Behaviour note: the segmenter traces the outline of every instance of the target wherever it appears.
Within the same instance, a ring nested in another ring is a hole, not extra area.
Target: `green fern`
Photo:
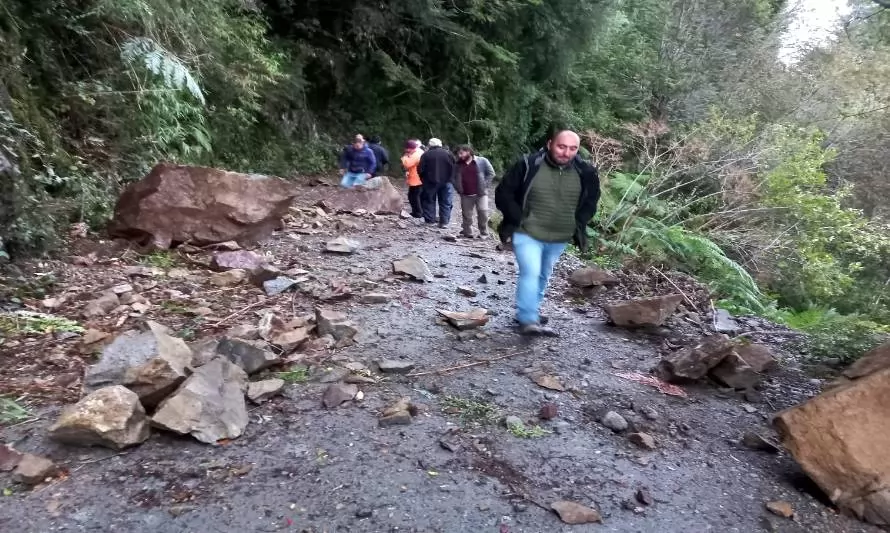
[[[170,88],[180,90],[186,90],[202,104],[206,104],[202,90],[186,66],[179,58],[150,38],[140,37],[134,37],[125,42],[121,48],[121,54],[124,61],[132,65],[141,63],[145,69],[162,79],[165,85]]]

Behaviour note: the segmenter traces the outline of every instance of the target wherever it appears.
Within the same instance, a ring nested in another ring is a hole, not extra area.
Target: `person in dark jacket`
[[[426,223],[433,224],[437,222],[436,209],[438,203],[438,226],[443,229],[449,224],[452,210],[452,181],[455,169],[455,162],[452,154],[443,148],[442,141],[433,137],[429,142],[429,150],[422,155],[418,169],[419,175],[423,186],[421,199],[423,214]]]
[[[516,295],[517,307],[516,319],[519,323],[521,333],[527,335],[557,336],[558,332],[545,326],[546,318],[540,315],[540,308],[550,276],[556,263],[571,239],[584,252],[587,248],[587,224],[595,214],[600,194],[600,189],[597,168],[583,161],[577,154],[580,146],[580,137],[570,129],[555,132],[547,143],[546,149],[521,159],[506,173],[495,191],[495,204],[504,216],[498,230],[502,243],[511,244],[516,256],[519,273]]]
[[[344,147],[339,162],[341,179],[341,186],[345,188],[352,188],[359,185],[363,185],[372,176],[376,169],[377,163],[373,152],[366,144],[363,136],[359,134],[354,137],[352,144]]]
[[[377,176],[386,172],[390,163],[388,151],[381,145],[381,138],[378,136],[371,136],[368,146],[375,155],[376,162],[376,166],[375,170],[372,174],[372,176]]]

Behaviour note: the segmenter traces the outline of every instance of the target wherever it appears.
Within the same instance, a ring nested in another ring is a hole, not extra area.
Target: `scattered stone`
[[[246,270],[240,269],[232,269],[227,271],[217,272],[211,275],[209,279],[210,283],[218,287],[226,287],[235,286],[242,283],[248,279],[248,274]]]
[[[273,378],[264,380],[248,383],[247,392],[247,396],[249,400],[256,404],[260,404],[272,398],[280,393],[285,384],[285,380],[278,378]]]
[[[684,296],[677,294],[611,303],[603,306],[610,319],[615,325],[625,327],[654,326],[660,326],[672,315]]]
[[[310,332],[313,327],[303,327],[273,335],[271,338],[271,343],[277,346],[285,353],[289,353],[300,347],[309,337]]]
[[[136,393],[120,385],[115,385],[100,389],[87,395],[76,404],[65,408],[56,422],[48,429],[50,438],[64,443],[85,446],[99,445],[115,449],[121,449],[141,443],[148,439],[150,431],[145,411]]]
[[[457,242],[457,237],[453,235],[446,235],[442,237],[443,240],[447,242]]]
[[[54,462],[46,458],[28,453],[23,455],[18,465],[13,473],[13,480],[27,485],[36,485],[42,483],[46,478],[54,476],[57,473],[58,469]]]
[[[487,284],[488,282],[487,276],[484,274],[477,279],[478,284],[479,283],[482,284]]]
[[[99,330],[93,329],[87,329],[83,335],[81,342],[85,346],[97,343],[98,342],[104,340],[110,336],[109,334]]]
[[[373,515],[373,510],[371,509],[359,509],[355,514],[356,518],[362,519],[371,518]]]
[[[335,367],[323,373],[317,380],[320,383],[324,384],[342,381],[350,375],[350,370],[342,367]]]
[[[144,332],[128,331],[119,336],[104,349],[98,363],[89,367],[86,371],[83,385],[85,392],[91,392],[103,387],[122,384],[133,390],[147,406],[153,406],[176,388],[185,378],[192,361],[192,352],[182,339],[174,337],[169,329],[155,322],[148,321],[149,331]]]
[[[602,521],[600,514],[596,510],[574,502],[568,501],[558,501],[551,504],[551,509],[555,511],[563,522],[570,525],[574,525],[598,522]]]
[[[111,287],[110,291],[119,297],[123,295],[129,293],[133,293],[134,289],[132,285],[128,283],[122,284]]]
[[[654,500],[649,491],[644,488],[640,488],[642,489],[638,489],[635,495],[636,500],[643,505],[650,506],[654,504]]]
[[[734,347],[733,352],[729,354],[716,366],[710,371],[709,375],[718,381],[730,387],[740,390],[750,389],[761,380],[763,374],[776,370],[778,365],[769,348],[761,344],[747,344]]]
[[[544,388],[561,392],[566,390],[565,386],[555,377],[541,372],[534,372],[529,375],[530,379],[540,386]]]
[[[0,472],[9,472],[16,468],[24,455],[16,450],[11,445],[5,444],[0,444]]]
[[[230,338],[248,340],[256,340],[260,338],[260,329],[256,326],[245,324],[241,324],[232,327],[225,332],[225,336]]]
[[[778,453],[780,450],[779,445],[757,433],[753,432],[746,432],[743,436],[741,441],[743,445],[751,449],[761,451],[772,453]]]
[[[624,431],[628,428],[628,423],[622,416],[614,411],[609,411],[602,417],[601,422],[604,426],[617,433]]]
[[[628,440],[635,445],[643,449],[652,450],[656,449],[656,443],[654,438],[650,434],[646,433],[639,432],[637,433],[630,433],[628,436]]]
[[[886,451],[890,448],[890,405],[887,401],[887,392],[890,388],[890,367],[824,392],[802,404],[778,413],[774,420],[783,444],[805,471],[840,509],[864,521],[877,525],[890,525],[890,462]]]
[[[341,236],[333,240],[326,242],[326,251],[331,253],[346,254],[346,255],[351,254],[358,250],[360,246],[360,242]]]
[[[143,179],[128,186],[119,197],[109,229],[110,236],[132,239],[164,249],[169,248],[172,242],[187,242],[197,246],[226,241],[237,241],[241,246],[268,238],[287,213],[296,193],[296,186],[281,178],[249,174],[242,174],[211,168],[160,163]]]
[[[226,242],[215,243],[209,244],[203,248],[214,250],[221,250],[234,251],[242,249],[242,248],[237,242],[233,241],[224,241]]]
[[[437,312],[446,318],[451,325],[461,331],[478,328],[487,324],[489,320],[488,311],[483,308],[474,308],[467,312],[459,312],[437,309]]]
[[[457,287],[457,292],[463,296],[472,297],[476,297],[478,293],[476,290],[471,287],[463,286]]]
[[[766,503],[766,507],[769,511],[778,516],[785,518],[791,518],[794,516],[794,512],[793,508],[790,503],[783,501],[771,501]]]
[[[182,384],[178,390],[160,404],[152,419],[152,425],[183,435],[189,434],[201,442],[213,444],[222,439],[234,439],[241,435],[248,422],[248,417],[244,397],[247,387],[247,373],[225,358],[216,358],[198,369]]]
[[[317,331],[319,336],[331,335],[337,341],[351,341],[359,331],[348,319],[345,313],[323,308],[316,308],[316,317]]]
[[[656,372],[660,378],[666,381],[697,380],[705,376],[709,370],[715,367],[728,355],[732,352],[734,346],[727,336],[723,334],[716,334],[701,339],[697,344],[683,348],[664,357],[657,367]]]
[[[395,273],[399,273],[406,274],[420,281],[429,282],[433,280],[432,274],[426,262],[416,255],[409,255],[401,259],[393,262],[393,269]]]
[[[191,274],[188,269],[184,268],[172,268],[167,273],[167,277],[174,279],[183,279],[188,278]]]
[[[264,256],[248,250],[239,250],[235,251],[227,251],[215,253],[211,260],[211,268],[218,271],[237,270],[242,270],[249,273],[261,270],[267,264],[267,260]]]
[[[443,438],[438,441],[441,448],[451,452],[455,453],[459,452],[462,448],[460,444],[454,440]]]
[[[415,368],[415,364],[411,361],[403,360],[386,359],[378,361],[378,367],[382,373],[399,374],[406,374],[410,372]]]
[[[249,341],[224,337],[219,342],[217,346],[217,353],[223,356],[229,361],[235,364],[250,375],[265,369],[282,363],[281,357],[265,349],[265,344],[260,341]]]
[[[392,300],[393,296],[388,294],[382,293],[369,293],[362,295],[359,299],[359,301],[364,304],[381,304],[390,302]]]
[[[757,408],[751,405],[747,404],[743,404],[742,407],[747,413],[752,414],[757,412],[758,410]]]
[[[514,415],[510,415],[505,418],[505,425],[508,429],[515,427],[524,427],[524,424],[520,417]]]
[[[736,332],[741,328],[738,323],[727,310],[717,308],[714,317],[714,328],[717,333],[723,333],[732,334]]]
[[[258,287],[262,287],[268,281],[274,280],[279,277],[285,277],[280,269],[271,265],[264,264],[252,270],[248,271],[250,283]],[[306,280],[303,278],[299,278],[295,280],[298,283]]]
[[[570,276],[569,280],[571,284],[582,288],[598,286],[609,286],[618,284],[618,278],[608,271],[597,267],[586,267],[575,270]]]
[[[653,421],[658,419],[659,417],[658,413],[655,409],[650,406],[645,406],[640,409],[640,413],[646,418]]]
[[[550,420],[556,418],[558,415],[558,409],[557,405],[551,402],[543,404],[539,412],[539,418],[546,420]]]
[[[359,391],[358,386],[353,384],[331,383],[325,391],[322,398],[323,404],[326,408],[334,408],[339,406],[343,403],[354,399]]]
[[[163,271],[159,269],[154,267],[142,266],[131,266],[124,269],[124,274],[129,277],[153,277],[159,275],[163,273]]]
[[[105,316],[117,308],[120,304],[118,295],[110,291],[107,291],[99,296],[99,297],[87,303],[83,312],[83,316],[87,318],[96,318]]]
[[[273,279],[269,280],[263,282],[263,288],[267,295],[274,296],[285,292],[294,288],[299,282],[295,280],[284,276],[280,276]]]

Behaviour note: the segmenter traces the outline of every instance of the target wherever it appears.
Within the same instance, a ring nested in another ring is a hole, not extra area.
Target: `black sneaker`
[[[541,325],[545,325],[549,323],[549,317],[544,315],[539,315],[539,324]],[[519,320],[514,317],[514,322],[519,323]]]
[[[559,337],[559,334],[554,329],[537,324],[527,324],[520,327],[520,333],[525,336]]]

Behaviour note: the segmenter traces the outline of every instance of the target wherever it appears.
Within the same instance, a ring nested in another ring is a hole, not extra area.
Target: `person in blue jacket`
[[[359,185],[363,185],[372,176],[376,169],[377,163],[374,153],[367,145],[362,135],[359,134],[354,137],[352,144],[345,147],[342,151],[339,162],[341,179],[341,186],[345,188],[353,188]]]

